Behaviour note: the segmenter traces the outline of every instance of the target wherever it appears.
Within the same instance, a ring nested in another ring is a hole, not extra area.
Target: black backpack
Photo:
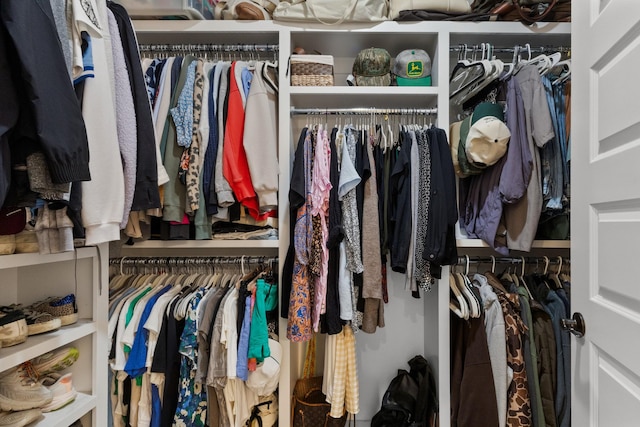
[[[371,427],[428,427],[434,424],[435,416],[437,412],[437,400],[435,390],[435,380],[428,362],[423,356],[416,356],[409,361],[411,372],[399,368],[397,375],[392,380],[383,396],[381,408],[373,417],[371,423]]]

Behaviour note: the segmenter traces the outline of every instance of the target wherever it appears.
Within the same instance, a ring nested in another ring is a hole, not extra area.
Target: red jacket
[[[231,65],[229,84],[228,112],[225,127],[223,151],[223,175],[227,180],[238,201],[247,208],[251,216],[257,220],[262,220],[274,215],[273,211],[260,214],[258,200],[252,183],[246,155],[243,144],[244,124],[245,117],[241,94],[235,76],[236,61]]]

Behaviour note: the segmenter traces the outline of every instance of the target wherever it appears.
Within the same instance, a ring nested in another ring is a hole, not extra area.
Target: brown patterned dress
[[[487,272],[486,276],[490,285],[493,287],[503,311],[506,332],[507,366],[513,370],[513,378],[507,390],[507,427],[525,427],[532,426],[532,412],[525,366],[524,349],[522,337],[528,330],[521,317],[520,303],[518,295],[504,292],[505,289],[495,275]]]

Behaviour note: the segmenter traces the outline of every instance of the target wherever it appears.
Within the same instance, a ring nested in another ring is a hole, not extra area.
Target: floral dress
[[[179,351],[181,355],[179,392],[178,399],[178,403],[174,417],[174,421],[173,425],[177,427],[196,427],[205,426],[207,407],[207,398],[206,387],[202,387],[202,384],[195,381],[198,351],[197,348],[197,327],[196,323],[197,315],[197,307],[204,294],[204,289],[199,289],[193,297],[190,302],[185,321],[185,327],[180,338],[180,344]]]

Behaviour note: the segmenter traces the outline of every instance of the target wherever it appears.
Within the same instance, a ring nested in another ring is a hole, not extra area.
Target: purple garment
[[[506,123],[511,133],[511,137],[509,143],[506,155],[506,161],[500,181],[500,192],[502,200],[505,204],[510,204],[516,202],[525,195],[531,176],[533,161],[526,134],[525,113],[521,90],[515,79],[511,78],[508,82],[507,89],[507,106]]]
[[[236,365],[236,376],[243,381],[247,381],[248,377],[248,355],[251,319],[251,297],[247,296],[245,300],[245,307],[244,314],[238,345],[238,353]]]
[[[465,229],[470,237],[475,237],[480,238],[502,255],[508,255],[508,248],[500,241],[496,240],[496,236],[499,228],[503,210],[503,205],[499,189],[499,185],[506,160],[504,155],[497,163],[487,169],[481,174],[469,178],[469,189],[467,195]]]

